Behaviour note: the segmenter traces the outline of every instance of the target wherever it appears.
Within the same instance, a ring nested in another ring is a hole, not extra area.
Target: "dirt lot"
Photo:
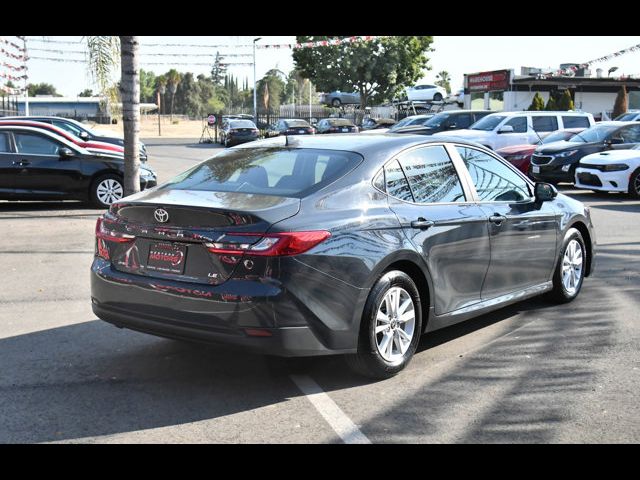
[[[158,117],[154,115],[143,115],[141,119],[140,138],[200,138],[202,132],[203,124],[201,120],[187,120],[175,118],[172,123],[169,118],[162,118],[161,123],[161,135],[158,135]],[[123,125],[120,119],[117,124],[94,124],[90,127],[97,130],[114,132],[119,135],[123,135]]]

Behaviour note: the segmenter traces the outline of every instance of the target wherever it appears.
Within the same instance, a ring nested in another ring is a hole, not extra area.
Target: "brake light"
[[[213,243],[205,243],[205,246],[209,252],[217,254],[240,255],[246,253],[250,255],[261,256],[291,256],[303,253],[311,249],[331,236],[330,232],[326,231],[307,231],[303,232],[295,232],[264,234],[245,233],[232,235],[239,236],[255,237],[257,241],[244,243],[217,242]]]
[[[98,218],[96,223],[95,232],[96,238],[113,242],[121,243],[130,242],[134,240],[136,236],[109,230],[105,227],[103,217]]]

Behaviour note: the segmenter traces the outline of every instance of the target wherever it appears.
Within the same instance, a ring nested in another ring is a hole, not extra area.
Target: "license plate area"
[[[150,244],[146,270],[183,275],[186,262],[187,246],[175,243],[165,242],[155,242]]]
[[[349,131],[349,129],[347,128],[342,128],[342,132],[344,133],[348,133]]]
[[[540,173],[540,167],[538,166],[532,166],[532,172],[535,173]]]

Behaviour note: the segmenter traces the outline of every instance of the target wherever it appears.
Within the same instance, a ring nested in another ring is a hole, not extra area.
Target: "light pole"
[[[253,98],[253,106],[254,120],[257,126],[258,121],[257,114],[257,103],[256,80],[256,42],[262,39],[260,37],[253,39]]]

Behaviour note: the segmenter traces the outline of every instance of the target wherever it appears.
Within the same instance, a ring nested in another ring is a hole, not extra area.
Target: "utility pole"
[[[27,70],[25,67],[24,72],[24,78],[25,100],[25,116],[29,116],[29,100],[28,89],[27,80],[28,82],[27,74]],[[27,56],[26,35],[22,37],[24,50],[23,52],[24,64],[26,68],[27,62],[26,63]]]
[[[253,85],[254,83],[253,90],[253,108],[254,120],[257,126],[258,121],[257,112],[257,103],[256,80],[256,42],[262,39],[260,37],[253,39]]]

